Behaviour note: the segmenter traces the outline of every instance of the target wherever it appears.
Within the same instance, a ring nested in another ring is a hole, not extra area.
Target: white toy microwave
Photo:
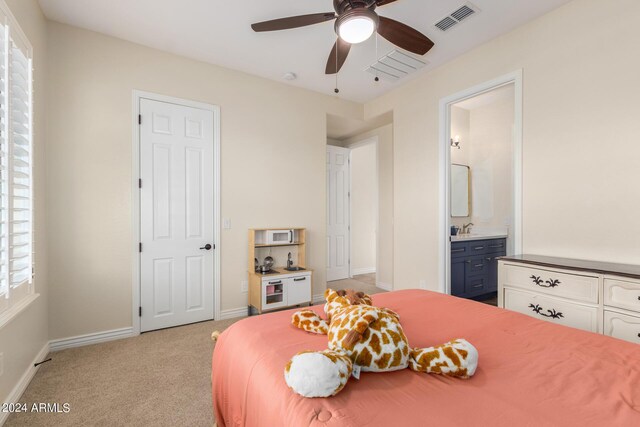
[[[267,244],[286,244],[293,243],[293,230],[267,230]]]

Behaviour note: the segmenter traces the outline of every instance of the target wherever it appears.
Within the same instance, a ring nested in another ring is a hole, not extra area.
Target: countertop
[[[503,238],[507,238],[507,234],[503,233],[483,234],[475,234],[467,234],[452,236],[450,236],[451,242],[470,241],[481,240],[494,239]]]
[[[280,278],[288,276],[298,276],[306,274],[312,274],[312,269],[307,269],[296,271],[289,271],[285,270],[285,267],[275,267],[271,269],[276,273],[265,274],[261,274],[254,271],[250,272],[256,276],[263,278],[274,278],[272,279]]]
[[[527,255],[526,254],[498,258],[500,261],[515,262],[545,267],[561,268],[579,271],[586,271],[601,274],[610,274],[633,278],[640,278],[640,265],[624,264],[564,258],[535,255]]]

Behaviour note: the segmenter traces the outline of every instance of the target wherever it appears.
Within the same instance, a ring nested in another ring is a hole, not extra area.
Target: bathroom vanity
[[[498,258],[506,255],[506,235],[464,235],[451,237],[451,295],[466,298],[474,298],[493,293],[497,291],[498,275]]]

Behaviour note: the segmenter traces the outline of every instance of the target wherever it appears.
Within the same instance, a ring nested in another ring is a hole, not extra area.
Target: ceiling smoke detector
[[[288,72],[283,75],[283,78],[288,81],[292,81],[297,79],[297,75],[295,73],[291,72]]]

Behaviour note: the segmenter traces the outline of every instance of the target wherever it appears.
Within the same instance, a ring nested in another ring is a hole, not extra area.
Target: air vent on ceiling
[[[457,21],[448,16],[435,24],[436,27],[443,31],[445,31],[458,23]]]
[[[476,12],[472,8],[467,5],[464,5],[450,15],[458,21],[461,21],[473,14]]]
[[[396,81],[410,74],[427,65],[428,63],[423,60],[399,51],[400,50],[394,50],[380,58],[377,62],[368,67],[365,71],[366,71],[384,80],[391,81]]]
[[[435,26],[442,31],[446,31],[448,30],[467,18],[479,12],[479,9],[470,3],[466,3],[447,16],[436,23]]]

